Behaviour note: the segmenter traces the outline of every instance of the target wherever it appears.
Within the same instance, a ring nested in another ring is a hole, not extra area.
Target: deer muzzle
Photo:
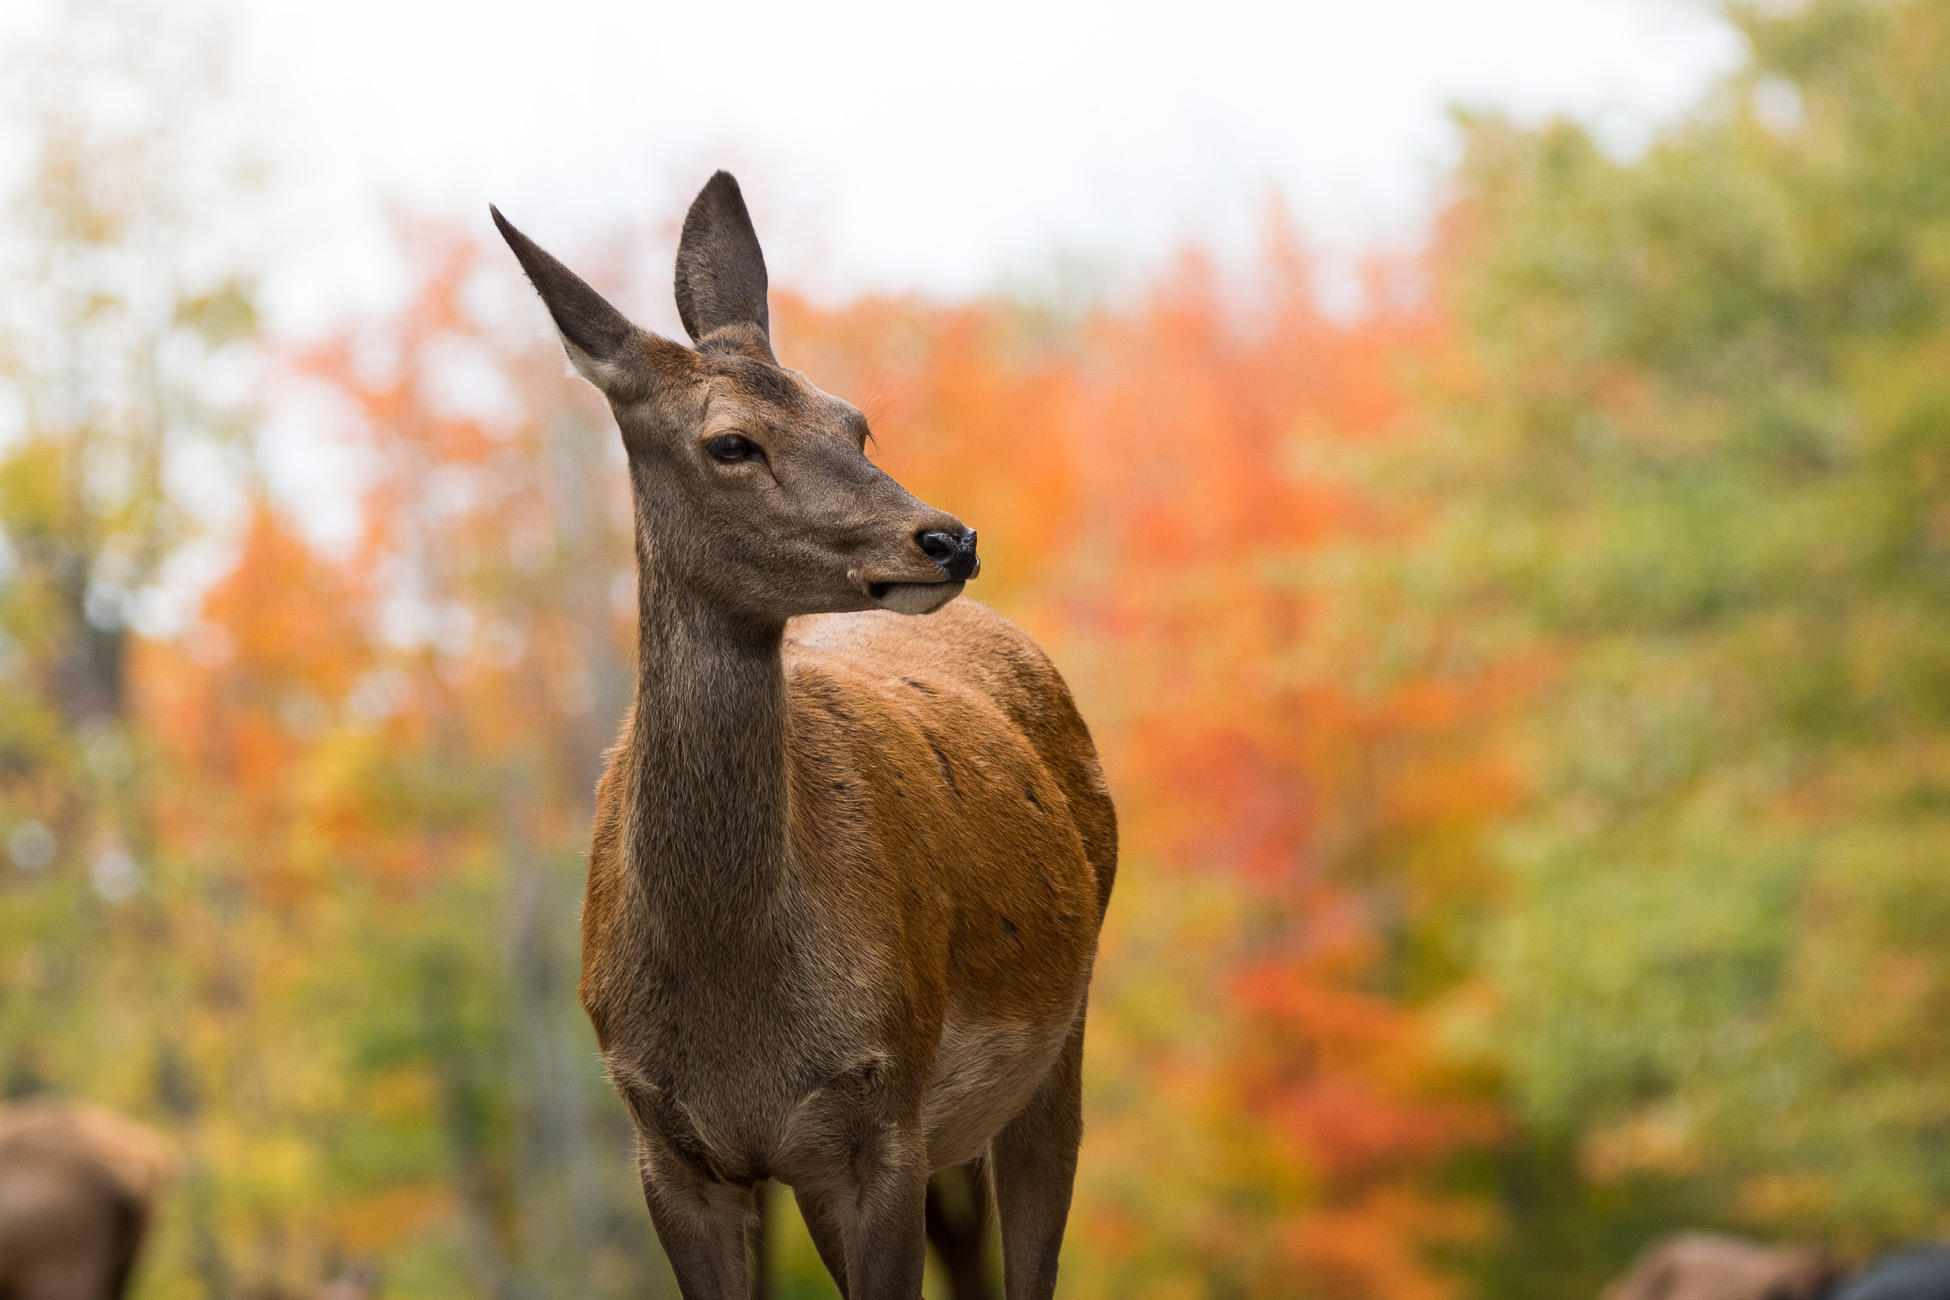
[[[921,550],[942,569],[949,581],[966,582],[979,574],[980,562],[977,553],[977,535],[975,530],[957,525],[953,528],[940,528],[918,532],[916,541]]]

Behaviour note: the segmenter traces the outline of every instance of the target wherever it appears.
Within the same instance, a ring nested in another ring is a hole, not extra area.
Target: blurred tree
[[[1449,529],[1432,542],[1483,654],[1542,653],[1550,688],[1521,723],[1533,800],[1502,841],[1508,904],[1482,948],[1496,996],[1477,1026],[1497,1046],[1536,1142],[1512,1167],[1514,1232],[1495,1294],[1545,1296],[1592,1290],[1635,1246],[1607,1226],[1698,1213],[1758,1228],[1820,1234],[1849,1250],[1950,1228],[1950,877],[1950,496],[1950,2],[1815,0],[1729,9],[1753,46],[1750,64],[1640,157],[1620,161],[1564,122],[1532,130],[1475,118],[1440,264],[1468,343],[1441,382],[1447,442],[1425,443],[1417,480],[1444,506]]]
[[[151,805],[156,773],[131,712],[130,627],[168,627],[183,583],[168,570],[200,530],[192,499],[213,486],[182,472],[198,467],[219,478],[240,424],[235,397],[254,317],[249,286],[223,237],[242,183],[218,137],[216,49],[196,22],[133,5],[90,3],[61,9],[39,45],[16,50],[0,80],[25,150],[8,188],[0,308],[0,831],[6,852],[0,878],[0,1077],[10,1095],[49,1089],[86,1092],[147,1112],[197,1105],[168,1067],[182,1047],[164,995],[175,973]],[[210,1219],[194,1213],[192,1232],[212,1240]],[[196,1185],[201,1167],[192,1148],[189,1181]],[[212,1287],[222,1267],[206,1250]]]
[[[628,632],[635,618],[628,510],[619,450],[597,397],[563,381],[558,348],[519,311],[530,304],[511,267],[445,227],[406,225],[401,232],[420,281],[400,312],[338,333],[294,359],[307,382],[331,388],[371,469],[362,499],[363,534],[350,568],[358,575],[369,665],[325,716],[370,738],[352,769],[328,853],[375,893],[360,914],[366,977],[392,1001],[346,1023],[350,1079],[383,1088],[416,1078],[416,1105],[398,1112],[440,1162],[403,1167],[347,1165],[342,1213],[369,1225],[398,1268],[437,1268],[439,1225],[385,1222],[371,1213],[419,1177],[446,1184],[458,1246],[479,1293],[509,1297],[623,1294],[664,1278],[639,1202],[626,1121],[601,1075],[592,1037],[575,1002],[581,862],[601,755],[629,697]],[[380,1152],[376,1133],[347,1132],[361,1162]]]

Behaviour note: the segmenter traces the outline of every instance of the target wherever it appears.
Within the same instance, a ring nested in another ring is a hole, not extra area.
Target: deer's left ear
[[[638,328],[588,284],[518,230],[491,205],[492,218],[552,316],[574,369],[608,396],[621,401],[640,401],[652,393],[674,364],[694,363],[696,358],[688,349]]]
[[[713,175],[692,203],[683,225],[675,271],[675,295],[680,317],[693,342],[702,347],[708,338],[772,362],[769,334],[768,283],[763,254],[736,179],[722,169]]]

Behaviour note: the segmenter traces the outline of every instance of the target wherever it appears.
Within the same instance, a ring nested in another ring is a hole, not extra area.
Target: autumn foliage
[[[1509,780],[1479,740],[1493,685],[1372,664],[1347,625],[1356,603],[1385,597],[1347,576],[1348,556],[1413,524],[1362,487],[1351,469],[1400,432],[1403,367],[1441,342],[1426,309],[1381,312],[1347,327],[1319,315],[1300,252],[1276,231],[1249,287],[1228,283],[1196,256],[1132,306],[1063,317],[1001,302],[864,301],[835,310],[777,294],[778,340],[788,360],[871,412],[879,459],[914,490],[980,527],[987,561],[980,591],[1051,645],[1097,730],[1124,818],[1126,870],[1105,945],[1091,1057],[1093,1124],[1071,1247],[1076,1294],[1161,1294],[1218,1283],[1246,1294],[1424,1298],[1452,1294],[1433,1252],[1466,1248],[1488,1229],[1480,1206],[1447,1183],[1458,1153],[1498,1132],[1480,1083],[1432,1049],[1425,1016],[1458,977],[1440,961],[1442,892],[1471,879],[1470,833],[1509,798]],[[184,636],[141,643],[128,668],[158,880],[144,921],[111,909],[110,927],[149,925],[179,988],[142,1054],[169,1082],[201,1190],[158,1268],[298,1289],[353,1260],[492,1290],[564,1276],[604,1293],[660,1275],[630,1197],[617,1116],[594,1074],[572,1002],[574,898],[597,758],[626,699],[634,593],[620,457],[604,411],[562,368],[542,318],[496,251],[444,226],[402,229],[421,281],[402,310],[287,354],[274,399],[310,413],[311,455],[357,469],[356,528],[324,545],[306,540],[316,503],[253,491],[227,567]],[[780,1267],[803,1282],[817,1270],[786,1229]]]
[[[1944,0],[1738,9],[1753,61],[1639,158],[1615,159],[1575,125],[1473,120],[1439,236],[1422,256],[1376,269],[1357,319],[1322,315],[1304,249],[1277,216],[1257,254],[1228,271],[1192,251],[1146,285],[1089,307],[772,295],[781,358],[868,412],[881,465],[981,531],[984,573],[973,589],[1048,645],[1094,729],[1120,810],[1124,853],[1091,1003],[1085,1149],[1064,1265],[1065,1295],[1426,1300],[1590,1295],[1652,1234],[1684,1224],[1808,1236],[1850,1253],[1950,1226],[1945,707],[1950,176]],[[0,304],[0,379],[19,421],[0,441],[0,1074],[6,1093],[79,1092],[167,1127],[184,1156],[143,1284],[156,1297],[301,1296],[332,1278],[405,1296],[673,1295],[634,1185],[628,1132],[574,1001],[576,922],[594,779],[631,689],[635,596],[622,449],[600,400],[565,370],[543,313],[485,229],[401,221],[412,286],[397,309],[300,343],[256,338],[243,280],[117,295],[123,227],[58,186],[39,196],[56,276]],[[667,310],[669,232],[630,231],[569,259],[652,324]],[[778,1295],[831,1294],[782,1198],[771,1223]],[[102,358],[85,385],[41,353],[55,334]],[[226,409],[208,382],[249,354],[256,388]],[[229,491],[233,509],[190,510],[180,481]],[[206,578],[171,579],[168,564],[201,546]],[[144,602],[192,593],[173,623]]]

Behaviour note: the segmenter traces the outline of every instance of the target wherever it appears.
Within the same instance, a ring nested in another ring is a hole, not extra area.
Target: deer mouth
[[[960,594],[966,584],[962,581],[948,580],[928,583],[900,582],[871,582],[866,584],[866,594],[875,605],[890,611],[908,615],[923,615],[933,613]]]

